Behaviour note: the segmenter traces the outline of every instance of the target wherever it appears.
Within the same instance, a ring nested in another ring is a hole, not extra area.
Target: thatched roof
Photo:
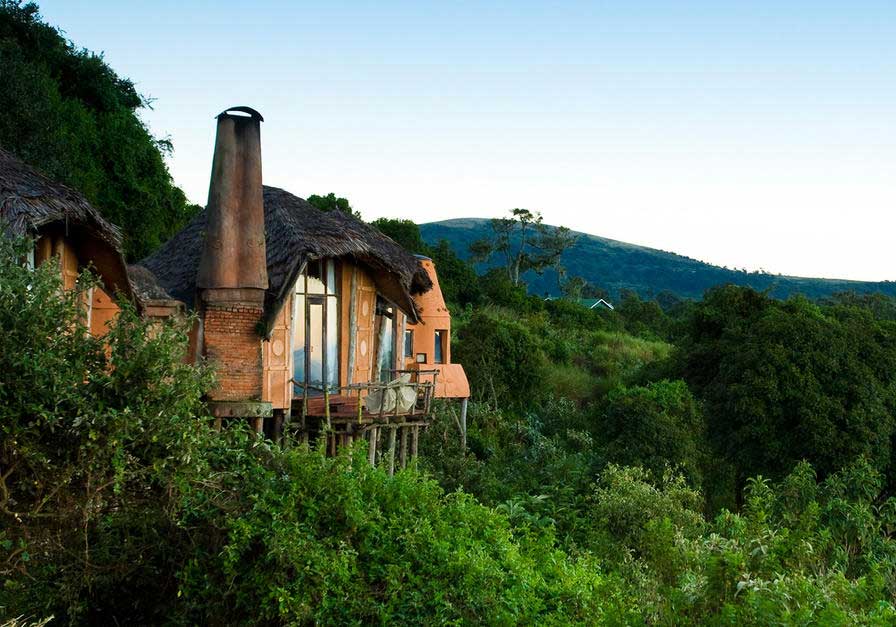
[[[414,256],[372,226],[340,212],[322,212],[304,200],[282,189],[264,186],[266,253],[269,284],[265,300],[265,318],[268,325],[273,321],[307,260],[327,257],[351,259],[371,270],[382,293],[416,321],[418,312],[412,295],[422,293],[432,288],[431,281]],[[138,263],[154,275],[158,287],[192,308],[196,298],[196,274],[203,249],[207,214],[203,211],[157,251]],[[147,281],[146,290],[154,289]]]
[[[128,266],[128,270],[130,281],[138,297],[145,303],[153,301],[168,300],[172,300],[172,298],[158,282],[155,276],[146,268],[140,265],[133,264]]]
[[[51,180],[23,162],[11,153],[0,148],[0,231],[11,237],[37,236],[51,229],[57,229],[64,234],[73,247],[81,265],[93,265],[108,291],[112,293],[121,292],[130,298],[133,294],[128,278],[125,262],[121,252],[122,235],[119,229],[104,219],[94,207],[77,191]]]

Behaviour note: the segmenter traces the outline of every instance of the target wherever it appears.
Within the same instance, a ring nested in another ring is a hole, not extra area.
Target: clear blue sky
[[[896,2],[828,1],[540,3],[396,2],[134,2],[47,0],[40,3],[43,15],[80,45],[104,53],[110,64],[156,102],[144,117],[154,134],[173,139],[172,174],[194,202],[205,203],[216,113],[230,105],[247,104],[263,112],[264,180],[303,196],[333,191],[348,198],[367,217],[407,217],[421,222],[455,217],[499,215],[516,206],[542,211],[548,223],[678,252],[718,264],[792,274],[867,279],[896,278]]]

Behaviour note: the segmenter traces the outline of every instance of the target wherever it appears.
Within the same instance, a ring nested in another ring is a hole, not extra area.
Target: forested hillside
[[[154,138],[139,117],[139,112],[150,104],[136,90],[131,81],[118,75],[101,57],[70,42],[55,28],[42,22],[34,4],[22,4],[16,0],[1,0],[0,5],[0,122],[0,145],[51,177],[78,189],[112,222],[122,227],[125,234],[125,250],[130,259],[141,258],[165,241],[193,215],[195,208],[188,205],[182,191],[173,184],[163,157],[172,147],[167,140]]]
[[[576,233],[579,237],[575,245],[562,254],[562,262],[570,276],[582,277],[590,284],[605,291],[614,299],[624,290],[634,290],[643,298],[653,298],[667,291],[681,298],[700,298],[707,289],[724,284],[748,286],[760,291],[770,290],[770,294],[781,299],[798,293],[812,299],[830,296],[838,292],[881,293],[896,297],[896,281],[868,282],[794,277],[733,270],[716,266],[672,253],[582,233]],[[479,218],[467,218],[421,224],[420,228],[423,239],[433,245],[444,239],[464,259],[469,258],[469,247],[474,242],[490,235],[490,220]],[[533,294],[560,295],[556,272],[549,268],[541,277],[530,272],[526,277]],[[499,258],[488,264],[480,264],[480,270],[500,262]]]

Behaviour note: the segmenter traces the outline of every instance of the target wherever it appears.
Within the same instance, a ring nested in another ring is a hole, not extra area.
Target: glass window
[[[445,363],[444,357],[445,353],[445,341],[448,333],[444,330],[435,330],[434,355],[434,363],[438,364]]]
[[[413,357],[413,338],[414,330],[406,330],[404,337],[404,349],[403,353],[405,358],[409,358]]]
[[[323,261],[319,260],[308,261],[306,270],[307,286],[306,293],[311,294],[325,294],[325,288],[321,268]]]
[[[339,305],[336,287],[337,283],[334,260],[309,260],[304,272],[298,277],[295,286],[293,320],[293,353],[295,381],[309,384],[319,388],[324,386],[337,387],[339,383],[339,334],[338,327]],[[300,396],[304,389],[296,386],[295,393]],[[319,394],[320,390],[309,390],[309,394]]]
[[[380,350],[381,362],[380,381],[391,381],[392,370],[394,367],[394,312],[392,307],[383,304],[381,318],[382,329]]]

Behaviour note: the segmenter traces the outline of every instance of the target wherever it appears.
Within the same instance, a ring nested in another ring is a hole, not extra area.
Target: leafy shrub
[[[599,619],[603,611],[624,611],[603,599],[602,590],[610,585],[592,564],[572,561],[552,546],[550,536],[533,536],[517,541],[505,517],[479,504],[463,493],[448,494],[413,470],[401,471],[393,478],[367,464],[364,450],[334,459],[300,448],[280,453],[269,467],[259,468],[246,476],[247,508],[225,512],[215,525],[225,530],[223,543],[210,545],[181,572],[181,594],[193,620],[204,622],[224,611],[230,621],[346,624],[355,622],[388,624],[457,623],[515,624],[536,622],[563,623]]]
[[[597,441],[601,444],[608,460],[621,465],[642,466],[659,478],[670,465],[682,472],[692,485],[700,487],[705,459],[705,429],[701,409],[683,381],[659,381],[645,386],[621,387],[611,391],[596,417],[594,427]]]
[[[492,402],[495,406],[520,405],[530,402],[542,395],[545,385],[545,362],[539,343],[525,326],[492,309],[475,310],[457,334],[453,350],[454,360],[465,365],[474,397]]]
[[[171,592],[178,534],[172,515],[176,485],[203,475],[209,433],[203,421],[201,397],[210,382],[209,372],[183,363],[187,342],[185,325],[157,326],[140,319],[132,307],[123,302],[122,313],[103,341],[88,335],[81,305],[92,278],[82,275],[78,289],[63,292],[59,264],[50,261],[31,271],[18,262],[25,248],[0,238],[0,355],[0,369],[7,374],[0,385],[0,518],[5,535],[5,554],[0,560],[0,608],[32,611],[35,616],[54,614],[61,620],[103,622],[111,615],[149,617],[159,610],[157,598]]]
[[[748,289],[729,287],[712,290],[693,310],[688,332],[676,357],[678,374],[705,403],[708,427],[716,455],[734,463],[739,488],[748,477],[759,472],[779,479],[803,459],[809,460],[824,477],[864,455],[880,471],[889,466],[896,408],[896,333],[874,319],[870,312],[852,308],[826,309],[798,297],[782,303]]]

